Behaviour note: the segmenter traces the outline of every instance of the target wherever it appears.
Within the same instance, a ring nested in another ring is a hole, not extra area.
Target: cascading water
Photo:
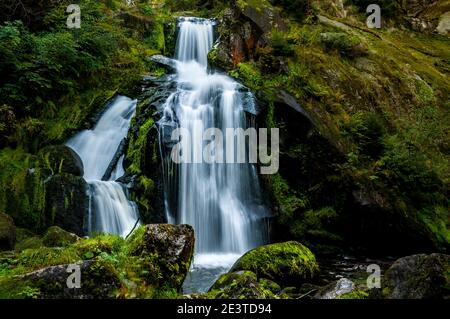
[[[163,154],[163,172],[172,172],[172,174],[163,174],[166,186],[166,208],[168,220],[177,223],[193,225],[196,236],[196,253],[190,278],[197,283],[185,283],[185,290],[206,290],[218,274],[227,270],[237,258],[250,249],[264,243],[267,239],[266,219],[268,212],[263,202],[255,165],[247,163],[238,164],[214,162],[179,163],[175,174],[173,165],[167,158],[168,154]],[[213,44],[213,35],[214,21],[205,19],[193,18],[180,18],[176,50],[177,80],[177,90],[169,97],[164,106],[164,115],[159,122],[160,140],[167,136],[175,126],[187,130],[192,138],[193,143],[181,148],[181,153],[192,154],[192,158],[201,158],[205,143],[202,139],[203,130],[210,128],[218,128],[225,134],[226,128],[247,128],[247,121],[243,103],[248,103],[248,94],[239,83],[222,74],[208,72],[207,55]],[[235,153],[243,141],[224,138],[224,145],[233,142]],[[199,278],[193,278],[196,269],[206,269]],[[212,143],[215,152],[220,152],[220,146]]]
[[[80,156],[84,166],[84,178],[89,184],[90,203],[87,229],[89,233],[95,231],[115,234],[126,236],[134,227],[138,219],[138,211],[135,203],[127,199],[126,191],[120,183],[115,180],[123,175],[124,171],[122,166],[123,156],[120,157],[108,181],[102,180],[115,155],[120,144],[127,134],[131,119],[135,115],[136,101],[123,96],[119,96],[112,101],[96,125],[93,130],[85,130],[77,134],[66,143],[70,147]]]

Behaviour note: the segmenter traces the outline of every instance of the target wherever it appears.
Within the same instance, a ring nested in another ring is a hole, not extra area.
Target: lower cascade
[[[92,130],[85,130],[77,134],[66,143],[70,147],[81,157],[84,167],[84,179],[89,183],[89,208],[87,222],[87,232],[102,232],[120,235],[124,237],[128,235],[136,224],[139,218],[136,204],[128,200],[126,191],[121,183],[115,181],[125,173],[122,165],[123,155],[118,159],[117,164],[113,162],[120,144],[127,134],[131,120],[135,113],[136,107],[136,101],[123,96],[118,96],[109,104],[96,125]],[[115,164],[115,168],[110,172],[110,166]]]
[[[193,162],[182,162],[174,167],[169,152],[162,152],[163,174],[166,193],[166,214],[169,222],[192,225],[195,231],[196,243],[193,268],[185,283],[185,291],[194,290],[207,290],[219,273],[228,270],[235,261],[245,252],[266,242],[268,235],[267,218],[269,214],[262,197],[256,166],[248,163]],[[202,130],[216,128],[224,132],[228,128],[248,128],[255,117],[244,110],[255,108],[253,96],[241,85],[227,76],[208,70],[207,55],[213,44],[214,21],[206,19],[192,18],[179,18],[179,30],[175,57],[177,90],[169,96],[164,106],[164,115],[158,123],[160,135],[160,144],[164,144],[166,139],[176,127],[189,132],[193,142],[182,144],[180,153],[191,154],[192,158],[201,158],[206,142],[202,140]],[[224,147],[227,151],[235,151],[245,142],[234,137],[224,139],[224,146],[233,143],[231,149]],[[220,151],[220,145],[212,141],[209,145],[215,154]]]

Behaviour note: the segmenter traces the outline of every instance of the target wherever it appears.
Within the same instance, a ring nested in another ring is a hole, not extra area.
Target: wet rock
[[[38,298],[51,299],[94,299],[115,298],[117,289],[122,285],[116,272],[110,265],[91,260],[89,261],[83,261],[75,264],[75,267],[79,267],[80,273],[80,288],[69,288],[67,284],[68,278],[74,272],[68,267],[72,265],[67,264],[48,267],[41,269],[22,275],[18,279],[22,282],[29,282],[29,285],[37,289],[36,293]]]
[[[165,123],[159,122],[163,112],[164,104],[169,96],[177,88],[172,75],[159,77],[145,77],[143,80],[143,93],[139,96],[135,119],[132,123],[128,135],[129,144],[128,142],[124,163],[124,167],[127,173],[135,176],[135,182],[130,190],[131,198],[138,204],[141,220],[145,223],[162,223],[167,222],[165,212],[163,176],[162,177],[160,149],[165,154],[170,154],[171,146],[163,143],[159,144],[159,132],[163,141],[167,136],[170,140],[170,123]],[[170,206],[176,201],[168,200]],[[150,193],[149,185],[152,185]]]
[[[316,299],[336,299],[341,296],[345,294],[349,293],[353,291],[355,287],[354,283],[350,280],[346,278],[341,278],[341,279],[328,285],[320,291],[313,297]]]
[[[306,281],[310,280],[318,273],[318,266],[314,254],[306,247],[299,242],[289,241],[290,242],[279,243],[261,246],[250,251],[243,255],[233,266],[231,270],[233,272],[241,270],[246,270],[254,272],[258,278],[266,278],[286,286],[288,285],[299,286]]]
[[[102,180],[109,180],[111,176],[111,175],[116,168],[119,160],[122,155],[124,155],[126,149],[128,145],[128,141],[125,137],[120,143],[113,157],[104,174],[102,178]]]
[[[166,67],[169,70],[174,70],[176,67],[176,61],[173,59],[166,57],[162,55],[154,55],[148,58],[150,59],[150,60],[157,63],[162,66]]]
[[[194,246],[194,232],[192,227],[188,225],[154,224],[150,224],[135,232],[130,238],[132,248],[131,254],[137,256],[150,256],[155,262],[160,271],[161,276],[160,281],[172,287],[180,289],[189,270],[193,256]]]
[[[258,283],[256,274],[250,271],[238,271],[224,274],[216,281],[209,291],[209,293],[213,298],[228,299],[256,299],[273,298],[273,294],[270,290],[266,289],[259,283]]]
[[[420,254],[408,256],[398,259],[394,263],[386,272],[382,282],[382,292],[384,297],[390,299],[446,299],[450,298],[450,293],[448,289],[450,286],[450,255],[434,253],[429,255],[424,254]]]
[[[49,226],[55,225],[81,236],[84,232],[83,227],[86,208],[88,207],[87,184],[85,180],[81,177],[69,174],[64,173],[52,176],[45,182],[45,224]]]
[[[68,245],[74,243],[80,239],[78,236],[72,233],[68,232],[61,228],[57,226],[53,226],[49,228],[45,234],[42,239],[44,245],[48,247],[60,247]]]
[[[71,174],[77,176],[83,176],[84,172],[83,162],[82,161],[78,154],[69,147],[64,145],[57,145],[55,146],[48,146],[40,150],[38,155],[39,157],[39,162],[42,167],[49,170],[51,175],[63,173]]]
[[[0,212],[0,251],[5,250],[13,250],[14,248],[15,243],[16,239],[16,229],[12,217],[4,213]]]

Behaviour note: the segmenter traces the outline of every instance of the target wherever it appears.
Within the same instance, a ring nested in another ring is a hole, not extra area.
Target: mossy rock
[[[391,267],[386,272],[383,281],[382,292],[383,298],[394,299],[450,299],[450,255],[434,253],[429,255],[421,254],[403,257],[395,261]]]
[[[51,226],[47,231],[43,237],[43,244],[48,247],[60,247],[68,245],[74,243],[80,239],[78,236],[72,233],[68,232],[57,226]]]
[[[15,251],[20,252],[27,249],[36,249],[41,247],[44,246],[43,241],[42,243],[42,238],[38,236],[31,236],[33,237],[29,237],[17,242],[15,246]]]
[[[65,173],[71,174],[77,176],[83,176],[84,172],[84,168],[83,163],[81,159],[77,153],[67,146],[63,145],[57,145],[53,146],[48,146],[40,150],[38,154],[40,164],[45,168],[50,170],[52,175],[56,174]]]
[[[154,263],[159,270],[160,277],[157,283],[163,283],[171,287],[175,287],[176,289],[180,289],[189,270],[193,256],[194,246],[194,232],[192,227],[188,225],[154,224],[151,224],[141,227],[134,232],[127,241],[128,253],[132,256],[138,256],[142,258],[146,258]]]
[[[12,217],[4,213],[0,213],[0,251],[3,250],[10,250],[14,249],[14,247],[16,239],[16,229]]]
[[[260,278],[258,282],[263,288],[270,291],[275,294],[279,293],[281,290],[281,289],[280,285],[273,281],[265,278]]]
[[[232,272],[221,275],[219,278],[209,290],[208,295],[210,298],[225,299],[257,299],[274,298],[275,296],[272,291],[260,283],[258,282],[256,274],[250,271],[239,271],[235,272]]]
[[[85,180],[81,177],[66,173],[63,173],[53,176],[46,181],[45,186],[45,225],[51,226],[56,225],[61,227],[66,230],[74,233],[78,235],[83,235],[84,231],[83,228],[85,213],[88,203],[87,188],[88,186]]]
[[[47,267],[21,276],[14,280],[20,280],[19,285],[26,283],[32,288],[35,293],[35,298],[60,298],[83,299],[96,299],[115,298],[117,291],[121,288],[121,283],[118,274],[112,266],[106,263],[99,261],[83,261],[73,265],[67,264]],[[74,266],[79,268],[81,275],[80,288],[69,288],[67,285],[67,280],[70,275],[69,266]]]
[[[267,278],[285,286],[290,285],[299,286],[303,283],[312,279],[317,273],[319,268],[314,255],[309,249],[300,243],[295,241],[271,244],[258,247],[248,252],[239,259],[233,266],[231,271],[247,270],[255,273],[258,278]]]

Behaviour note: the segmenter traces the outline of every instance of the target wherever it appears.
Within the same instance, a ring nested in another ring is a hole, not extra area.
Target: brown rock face
[[[246,60],[252,59],[255,55],[258,47],[266,45],[268,40],[267,37],[272,30],[280,29],[284,30],[286,26],[278,10],[265,1],[257,1],[250,4],[240,5],[236,2],[232,2],[231,8],[226,10],[219,24],[218,31],[220,39],[219,45],[216,49],[214,64],[224,68],[230,68]]]

